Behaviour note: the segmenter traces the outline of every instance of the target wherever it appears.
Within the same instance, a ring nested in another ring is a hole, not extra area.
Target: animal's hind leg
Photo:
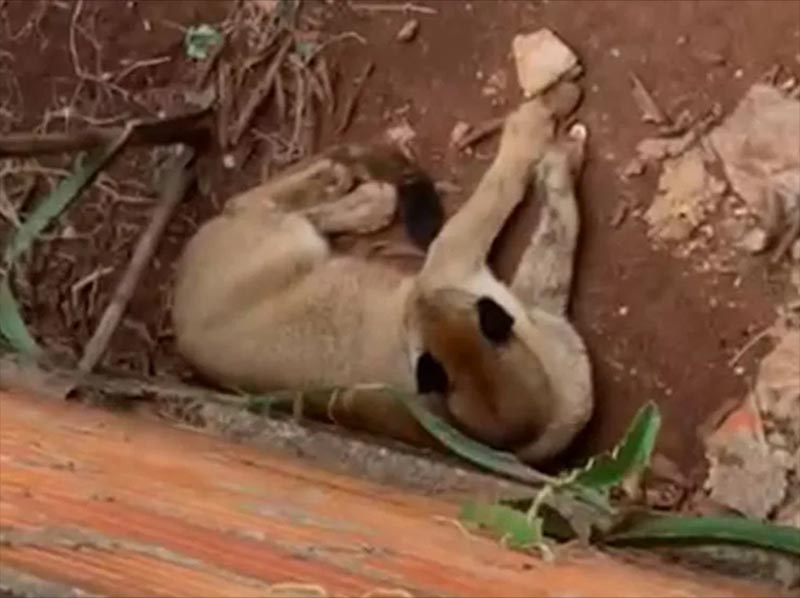
[[[528,307],[537,307],[558,316],[563,316],[568,308],[572,284],[574,260],[580,225],[579,213],[574,192],[574,180],[579,173],[583,161],[587,132],[583,125],[579,124],[572,127],[566,139],[558,142],[548,149],[538,166],[535,177],[536,185],[536,197],[543,201],[539,222],[521,259],[511,285],[512,292]]]
[[[397,210],[397,192],[393,185],[377,181],[368,181],[358,186],[354,190],[335,201],[320,204],[300,212],[321,232],[327,234],[340,234],[345,233],[364,234],[377,231],[387,227],[391,222]]]

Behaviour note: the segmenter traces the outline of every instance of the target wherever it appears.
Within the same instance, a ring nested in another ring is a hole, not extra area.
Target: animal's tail
[[[426,250],[442,228],[444,221],[444,213],[439,195],[431,178],[424,171],[417,170],[410,176],[397,184],[398,200],[401,218],[408,236],[419,247]]]

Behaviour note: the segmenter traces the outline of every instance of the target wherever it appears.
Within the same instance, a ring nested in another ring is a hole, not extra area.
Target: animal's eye
[[[482,297],[476,303],[479,319],[479,323],[481,331],[488,340],[496,344],[506,343],[509,340],[514,322],[514,318],[509,314],[497,303],[492,299],[488,297]]]
[[[421,394],[435,393],[445,395],[449,387],[449,380],[447,374],[440,362],[433,357],[429,352],[424,352],[418,357],[416,365],[416,373],[417,392]]]

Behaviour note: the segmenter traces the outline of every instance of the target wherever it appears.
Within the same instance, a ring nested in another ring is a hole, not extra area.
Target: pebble
[[[420,24],[417,19],[410,19],[401,27],[396,36],[397,41],[404,43],[412,41],[416,37]]]
[[[767,245],[768,239],[767,233],[762,229],[756,227],[747,232],[738,243],[741,248],[752,254],[757,254],[765,250]]]

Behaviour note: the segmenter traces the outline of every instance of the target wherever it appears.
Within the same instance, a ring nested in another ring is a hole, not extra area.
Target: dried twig
[[[334,114],[336,105],[336,98],[334,93],[330,75],[327,64],[327,62],[324,57],[320,56],[315,65],[323,87],[326,98],[325,102],[327,103],[327,111],[329,115]]]
[[[87,372],[92,371],[105,351],[111,338],[126,308],[142,274],[153,255],[168,221],[172,213],[184,196],[193,178],[193,173],[187,169],[195,153],[185,145],[183,151],[176,159],[174,163],[166,166],[160,200],[154,209],[151,221],[139,240],[128,265],[92,337],[86,346],[78,367],[82,371]]]
[[[367,3],[360,2],[351,4],[351,8],[358,12],[392,12],[415,13],[430,15],[438,14],[436,9],[409,2],[401,4],[399,3]]]
[[[230,141],[231,145],[236,145],[243,134],[250,125],[258,108],[270,93],[273,87],[277,73],[281,66],[285,57],[293,42],[292,37],[287,37],[275,55],[263,78],[252,92],[240,114],[231,132]]]
[[[126,100],[130,97],[129,92],[118,85],[110,81],[110,77],[91,73],[85,70],[81,64],[77,48],[76,33],[80,28],[78,24],[79,17],[82,11],[84,0],[77,0],[74,6],[70,24],[68,44],[74,71],[76,76],[80,79],[85,81],[89,81],[116,92]]]
[[[171,61],[172,57],[165,55],[166,56],[155,57],[155,58],[133,61],[118,72],[113,75],[112,79],[117,83],[128,76],[133,72],[142,68],[147,68],[161,65]]]
[[[337,135],[342,134],[350,126],[359,99],[369,77],[372,73],[375,67],[374,62],[369,61],[365,66],[357,80],[352,94],[346,102],[340,123],[335,131]]]
[[[632,86],[632,92],[634,99],[642,113],[642,121],[649,122],[661,125],[665,124],[668,120],[661,109],[643,83],[635,73],[630,73],[630,79]]]
[[[478,125],[468,134],[463,137],[456,145],[457,150],[463,150],[481,141],[490,136],[500,132],[505,121],[505,116],[490,119]]]
[[[228,130],[233,108],[233,99],[230,91],[230,87],[232,79],[232,71],[231,66],[227,63],[222,63],[217,71],[216,90],[218,105],[216,112],[216,125],[217,141],[220,147],[224,148],[228,148]]]

